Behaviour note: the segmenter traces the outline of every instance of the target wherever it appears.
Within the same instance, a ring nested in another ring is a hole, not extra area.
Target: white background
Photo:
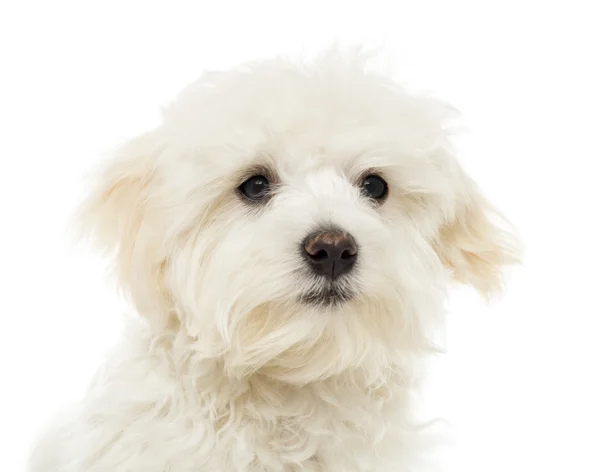
[[[101,263],[83,252],[70,249],[66,221],[85,190],[83,175],[107,150],[156,123],[159,108],[205,68],[221,68],[275,53],[318,49],[337,39],[345,43],[381,45],[397,62],[400,76],[412,87],[431,91],[462,110],[465,132],[458,141],[463,164],[520,230],[527,249],[524,267],[513,272],[506,297],[488,307],[469,290],[456,290],[450,301],[448,355],[440,360],[430,386],[429,409],[451,420],[458,448],[446,458],[448,471],[600,471],[599,303],[600,279],[599,183],[600,133],[599,15],[592,1],[403,1],[276,2],[254,1],[168,2],[130,1],[54,2],[3,1],[0,7],[0,251],[0,337],[0,470],[20,472],[34,432],[56,409],[81,394],[103,352],[117,337],[122,306],[103,279]]]

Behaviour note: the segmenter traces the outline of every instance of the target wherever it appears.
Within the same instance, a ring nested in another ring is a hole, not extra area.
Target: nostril
[[[347,249],[342,252],[341,257],[344,260],[350,260],[355,258],[357,254],[356,251],[352,251],[352,250]]]
[[[317,251],[317,252],[313,254],[309,253],[308,254],[311,259],[315,261],[321,261],[326,260],[329,256],[328,252],[326,250],[322,249]]]

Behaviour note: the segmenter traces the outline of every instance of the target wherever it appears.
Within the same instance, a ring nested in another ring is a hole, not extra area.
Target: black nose
[[[345,232],[337,230],[315,232],[310,235],[304,240],[303,246],[308,262],[316,274],[326,276],[332,279],[349,272],[352,268],[357,258],[358,248],[353,237]]]

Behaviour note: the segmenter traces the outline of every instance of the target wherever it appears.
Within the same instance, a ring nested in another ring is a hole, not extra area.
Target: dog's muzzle
[[[354,238],[346,232],[337,228],[329,228],[314,232],[307,236],[302,243],[301,251],[308,267],[311,272],[318,280],[317,286],[303,297],[303,301],[312,304],[327,306],[339,305],[351,299],[354,295],[348,284],[347,276],[354,270],[358,256],[359,249]]]

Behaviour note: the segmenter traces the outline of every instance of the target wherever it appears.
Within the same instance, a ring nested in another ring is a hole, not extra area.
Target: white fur
[[[33,456],[32,472],[357,472],[407,471],[421,450],[412,420],[411,395],[421,374],[421,363],[435,348],[432,337],[443,324],[443,301],[450,278],[473,285],[486,295],[500,286],[500,267],[517,259],[513,238],[498,225],[499,218],[455,160],[442,123],[449,108],[428,98],[410,95],[388,79],[366,71],[366,58],[330,52],[309,63],[293,63],[280,59],[250,64],[231,72],[209,73],[186,89],[165,112],[161,126],[126,145],[100,175],[98,186],[81,211],[82,228],[114,261],[120,285],[141,316],[99,374],[83,403],[46,435]],[[353,235],[359,246],[358,268],[346,282],[358,296],[334,308],[308,305],[298,299],[319,283],[307,271],[298,250],[300,240],[320,226],[335,224]],[[249,205],[235,191],[256,166],[270,169],[280,183],[267,205]],[[390,197],[378,206],[362,195],[356,181],[368,169],[379,173],[389,182]]]

